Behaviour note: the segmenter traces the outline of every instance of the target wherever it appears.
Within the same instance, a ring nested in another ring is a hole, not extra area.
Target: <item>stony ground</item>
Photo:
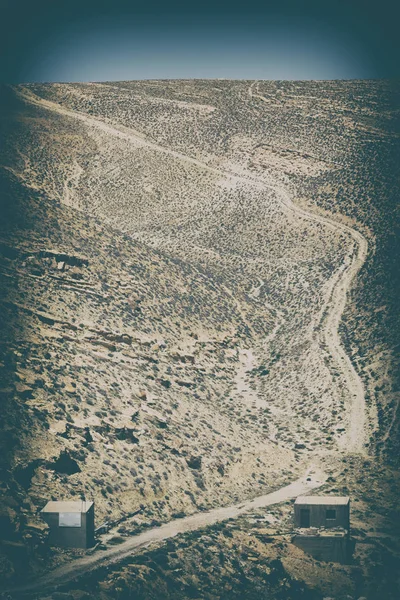
[[[29,558],[33,572],[69,559],[75,553],[47,553],[37,512],[51,497],[95,498],[97,522],[126,520],[134,532],[172,518],[264,494],[297,478],[312,460],[323,461],[325,469],[363,502],[359,527],[364,534],[377,527],[388,533],[393,515],[394,455],[399,445],[396,313],[398,275],[395,270],[399,135],[394,82],[280,82],[180,81],[34,85],[3,89],[1,97],[1,187],[4,219],[1,234],[3,407],[3,571],[11,582]],[[328,575],[323,568],[313,580],[287,564],[301,551],[272,543],[265,559],[272,574],[270,593],[283,598],[297,597]],[[232,566],[222,570],[228,587],[221,587],[221,567],[207,583],[185,580],[178,594],[159,573],[153,585],[166,585],[165,597],[240,597],[244,589],[232,579]],[[246,528],[242,522],[232,539],[218,533],[218,555],[234,561]],[[351,572],[339,593],[356,594],[363,589]],[[370,580],[371,551],[359,554],[365,582]],[[255,573],[247,596],[259,594],[263,574]],[[372,461],[370,484],[360,479],[365,461]],[[285,589],[273,587],[274,576],[285,568]],[[190,568],[175,548],[177,568],[190,575]],[[357,469],[345,466],[348,454],[360,456]],[[184,556],[201,556],[195,538]],[[143,575],[141,597],[153,597]],[[315,563],[302,555],[298,559],[315,570]],[[376,505],[385,512],[384,523],[379,522]],[[371,500],[380,489],[388,490],[383,498]],[[207,564],[193,557],[197,572]],[[101,593],[113,596],[112,587],[107,583]],[[250,555],[241,569],[253,564]],[[151,566],[136,566],[142,574]]]

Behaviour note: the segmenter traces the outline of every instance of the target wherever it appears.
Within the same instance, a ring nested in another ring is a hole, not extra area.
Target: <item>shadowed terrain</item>
[[[369,546],[359,544],[356,567],[349,567],[340,592],[361,595],[374,579],[372,565],[388,564],[370,531],[390,532],[398,481],[393,469],[399,444],[397,407],[399,402],[397,297],[398,191],[399,130],[396,82],[241,82],[197,80],[13,86],[2,89],[1,136],[1,190],[4,219],[1,232],[3,413],[2,458],[4,544],[2,569],[9,586],[28,560],[32,576],[81,554],[77,551],[49,551],[37,512],[50,498],[83,497],[96,500],[96,521],[126,522],[119,534],[126,536],[192,513],[230,505],[271,492],[297,479],[313,464],[322,468],[328,477],[323,490],[350,494],[354,499],[354,522],[362,540],[370,532]],[[259,573],[253,573],[246,585],[209,593],[222,577],[216,570],[215,581],[172,584],[173,575],[152,574],[166,585],[165,597],[259,597]],[[290,559],[294,549],[289,543],[286,554],[274,542],[270,559],[290,590],[299,575]],[[323,593],[311,574],[316,565],[307,557],[300,594]],[[387,594],[394,588],[390,570],[380,575]],[[290,598],[290,591],[280,596],[267,576],[268,597]],[[394,537],[389,540],[390,565],[399,550]],[[118,596],[107,583],[104,597],[129,597]],[[248,521],[238,526],[239,538],[250,526]],[[220,550],[228,559],[236,545]],[[151,597],[151,589],[142,588],[142,598]],[[322,568],[318,578],[324,582],[328,574]],[[289,503],[282,522],[289,521]],[[368,485],[361,474],[370,471]]]

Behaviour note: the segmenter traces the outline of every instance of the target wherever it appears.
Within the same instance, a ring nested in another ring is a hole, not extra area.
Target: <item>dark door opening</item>
[[[309,528],[310,526],[310,509],[300,509],[300,527],[303,528]]]

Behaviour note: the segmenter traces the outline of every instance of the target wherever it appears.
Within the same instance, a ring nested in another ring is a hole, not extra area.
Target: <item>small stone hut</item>
[[[296,499],[294,506],[294,515],[295,527],[302,528],[335,528],[339,527],[345,529],[348,533],[350,529],[350,498],[346,496],[301,496]]]
[[[49,501],[41,512],[42,517],[50,527],[49,540],[50,545],[59,547],[88,548],[94,546],[94,503],[87,501]]]
[[[294,505],[294,519],[296,530],[292,539],[292,543],[319,560],[330,561],[346,564],[351,563],[354,545],[350,537],[350,498],[335,496],[303,496],[297,498]]]

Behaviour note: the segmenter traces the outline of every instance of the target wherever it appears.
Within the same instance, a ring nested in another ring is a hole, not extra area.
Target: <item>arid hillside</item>
[[[84,498],[96,500],[96,523],[126,521],[125,536],[185,515],[261,496],[294,480],[312,466],[328,475],[328,490],[359,495],[358,529],[373,511],[359,479],[363,470],[370,469],[374,491],[397,483],[391,469],[400,446],[398,408],[400,393],[398,377],[398,214],[400,135],[396,82],[262,82],[197,80],[12,86],[1,89],[1,232],[2,330],[1,349],[3,418],[1,441],[4,541],[1,569],[8,583],[24,571],[27,557],[32,574],[70,559],[74,553],[49,552],[38,512],[49,499]],[[296,589],[299,574],[279,550],[272,572],[288,567],[288,588],[306,598],[310,578]],[[395,491],[386,494],[378,527],[390,529]],[[257,596],[260,586],[256,574],[251,588]],[[343,583],[343,590],[363,588]],[[234,553],[234,544],[219,553]],[[176,597],[185,598],[185,584]]]

